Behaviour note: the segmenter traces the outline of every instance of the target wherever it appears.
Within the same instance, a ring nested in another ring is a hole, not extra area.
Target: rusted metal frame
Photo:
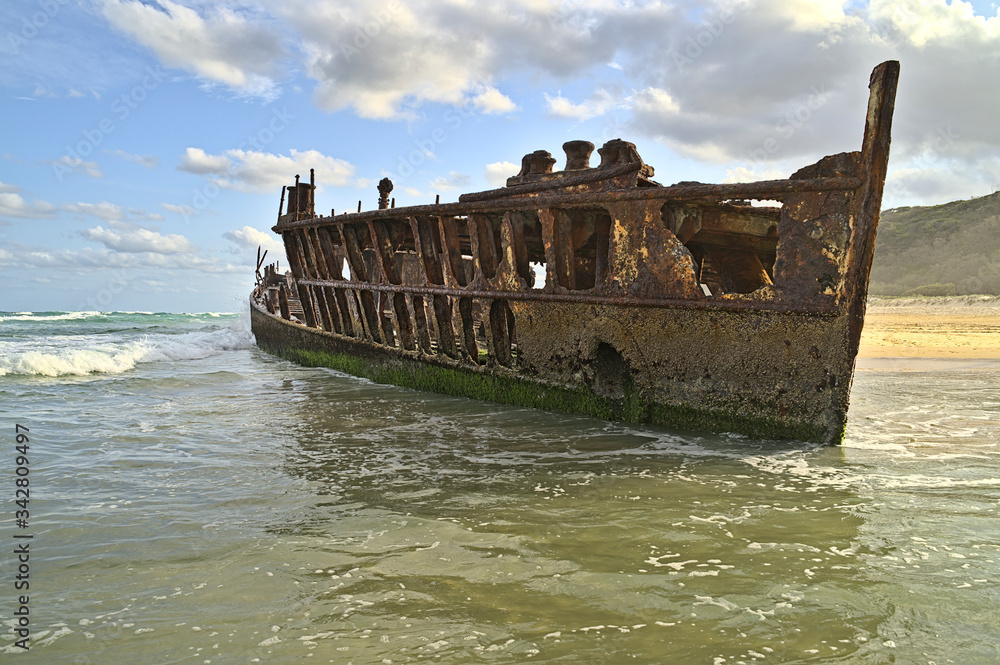
[[[438,217],[443,248],[450,274],[457,284],[464,287],[469,284],[469,277],[463,259],[456,219],[452,216],[443,215]]]
[[[828,304],[813,304],[795,305],[783,302],[735,301],[717,299],[691,300],[671,298],[641,298],[626,296],[597,296],[584,293],[545,293],[537,290],[517,291],[491,291],[428,286],[388,285],[340,281],[336,282],[327,282],[316,280],[304,280],[306,284],[327,285],[364,291],[398,292],[426,296],[461,298],[481,298],[523,301],[538,301],[583,304],[683,309],[730,310],[738,311],[761,310],[808,315],[836,316],[841,313],[838,307]]]
[[[303,313],[306,319],[305,324],[311,327],[319,327],[316,317],[310,291],[310,285],[306,283],[306,280],[299,280],[296,285],[298,296],[303,309]]]
[[[423,217],[411,216],[409,218],[419,260],[424,267],[427,283],[444,288],[444,273],[436,245],[440,237],[440,223],[436,217]],[[449,296],[454,290],[445,288],[445,292],[436,294],[430,291],[420,294],[432,296],[430,304],[433,316],[437,353],[453,357],[458,355],[452,321],[452,306]],[[429,326],[428,333],[432,330]]]
[[[468,218],[470,240],[472,248],[472,253],[477,279],[491,279],[495,277],[499,264],[499,252],[494,235],[492,222],[488,216],[480,214],[471,214]]]
[[[550,264],[557,276],[559,285],[570,290],[576,290],[576,273],[575,246],[572,219],[565,211],[558,209],[551,209],[546,211],[551,215],[552,223],[551,232],[552,244],[554,251],[554,263]],[[546,251],[548,261],[548,248]],[[541,220],[541,210],[539,216]]]
[[[509,242],[511,246],[515,271],[525,282],[529,281],[531,271],[524,231],[524,217],[520,214],[505,210],[502,223],[508,234]]]
[[[542,238],[545,255],[546,268],[545,273],[545,288],[550,291],[561,285],[562,277],[558,274],[557,263],[557,252],[555,247],[554,216],[549,209],[542,208],[537,211],[538,218],[542,229]]]
[[[326,329],[319,297],[317,291],[323,288],[306,284],[306,291],[309,301],[308,306],[303,302],[303,309],[306,311],[311,308],[312,310],[311,314],[317,328]]]
[[[490,356],[497,363],[505,367],[512,367],[513,363],[512,352],[512,337],[510,333],[509,320],[511,316],[509,308],[505,300],[497,299],[484,299],[481,304],[484,318],[486,322],[488,344]]]
[[[356,336],[357,325],[348,303],[348,295],[344,289],[340,288],[333,288],[332,293],[338,309],[340,316],[341,325],[343,329],[343,334],[352,337]]]
[[[279,233],[287,229],[335,223],[351,223],[376,219],[447,215],[466,216],[471,214],[515,210],[536,210],[540,208],[593,206],[597,200],[603,202],[641,200],[660,200],[662,204],[675,201],[689,201],[697,203],[713,204],[732,199],[757,200],[780,200],[787,194],[826,191],[848,191],[858,189],[862,183],[862,178],[844,177],[822,177],[807,179],[762,181],[750,183],[716,184],[684,184],[665,187],[649,187],[603,192],[583,192],[546,195],[535,197],[510,197],[500,200],[425,205],[348,214],[337,217],[317,217],[312,219],[279,223],[273,229]]]
[[[316,228],[306,228],[301,231],[299,240],[306,258],[306,262],[309,267],[309,272],[321,279],[328,279],[332,277],[327,268],[324,255],[320,250],[317,232]],[[304,300],[303,308],[308,318],[311,317],[316,326],[329,331],[333,330],[332,321],[321,288],[314,289],[310,286],[307,290],[308,299]]]
[[[310,229],[304,229],[304,233],[309,254],[315,268],[316,274],[324,278],[329,279],[333,278],[333,274],[328,263],[328,259],[320,244],[318,231],[318,227],[314,227]]]
[[[288,299],[287,289],[285,283],[280,283],[279,288],[278,299],[281,318],[287,320],[291,319],[290,309]]]
[[[343,240],[348,262],[353,280],[344,284],[349,288],[354,288],[369,282],[375,276],[369,276],[365,264],[362,254],[363,247],[370,243],[362,243],[358,236],[359,229],[363,229],[367,234],[367,226],[352,224],[339,224],[340,233]],[[355,292],[359,302],[364,334],[373,342],[383,343],[381,324],[377,306],[370,290],[362,289]]]
[[[342,333],[337,317],[335,305],[331,307],[330,299],[328,292],[330,287],[316,287],[315,294],[318,302],[324,325],[324,329],[330,332]]]
[[[331,289],[327,294],[327,304],[331,314],[333,326],[337,331],[350,336],[354,336],[354,328],[351,315],[348,309],[346,297],[341,289]],[[316,233],[328,271],[334,280],[343,280],[342,260],[338,260],[340,256],[337,250],[338,244],[332,236],[334,229],[328,226],[320,226],[315,228]]]
[[[497,189],[465,194],[459,197],[459,202],[467,202],[480,201],[529,194],[557,188],[564,188],[613,179],[620,176],[639,171],[643,165],[640,161],[607,168],[597,168],[589,169],[577,175],[568,175],[556,178],[548,178],[533,182],[519,184]]]
[[[303,246],[303,239],[300,232],[293,230],[292,235],[293,240],[299,267],[299,272],[293,274],[297,280],[303,278],[310,279],[315,278],[315,274],[312,270],[310,265],[307,259],[307,255]]]
[[[325,265],[326,272],[334,279],[342,279],[342,268],[337,261],[338,255],[330,233],[329,227],[315,227],[315,233],[319,246],[320,253]],[[326,307],[330,316],[330,322],[336,332],[340,333],[350,329],[344,320],[346,315],[343,311],[343,305],[333,289],[324,293]]]
[[[301,278],[307,277],[303,272],[296,236],[294,230],[288,230],[281,233],[284,244],[286,256],[288,260],[292,275]]]
[[[317,274],[308,259],[308,254],[305,244],[304,232],[300,230],[291,230],[286,239],[291,241],[292,250],[297,266],[293,265],[293,277],[296,281],[296,292],[302,306],[307,325],[318,327],[318,318],[310,290],[302,285],[302,279],[316,278]]]
[[[690,244],[725,247],[735,249],[739,249],[772,255],[776,252],[777,238],[770,238],[758,236],[744,235],[738,236],[738,240],[734,240],[732,235],[711,230],[707,230],[703,228],[689,240]]]
[[[595,289],[599,290],[604,288],[607,282],[608,264],[610,253],[610,233],[605,233],[597,232],[595,266]]]
[[[336,248],[330,233],[331,228],[322,226],[315,228],[320,250],[325,262],[327,271],[333,279],[342,279],[342,265],[338,265]]]
[[[396,346],[398,340],[392,318],[386,314],[387,307],[390,303],[390,297],[384,293],[380,293],[377,303],[378,319],[383,339],[383,343],[389,346]]]
[[[393,313],[395,318],[398,337],[401,345],[404,349],[411,350],[415,349],[414,327],[407,301],[406,295],[401,293],[392,294],[392,301]]]
[[[355,333],[354,337],[371,340],[367,329],[359,295],[357,290],[352,288],[337,289],[339,293],[343,294],[346,305],[346,310],[352,322],[352,327]]]
[[[421,295],[411,294],[407,294],[409,303],[415,324],[415,337],[421,351],[428,354],[433,353],[433,349],[429,325],[426,313],[426,304],[424,299]]]
[[[409,219],[416,249],[419,258],[423,266],[428,284],[444,285],[445,281],[437,247],[440,243],[439,238],[438,222],[436,216],[432,218],[433,222],[426,217],[410,216]]]
[[[388,222],[380,220],[368,221],[369,231],[374,242],[379,264],[385,281],[391,284],[400,284],[402,280],[395,258],[396,248],[393,246],[390,231],[385,227]],[[394,336],[398,338],[402,347],[408,350],[415,349],[413,326],[405,295],[397,293],[391,296],[391,303],[393,315],[396,325]],[[391,338],[389,331],[384,331],[387,340]]]
[[[378,281],[391,284],[398,284],[400,280],[393,261],[392,255],[394,251],[387,233],[384,233],[385,220],[368,220],[367,225],[369,235],[376,258],[376,263],[380,279],[375,280],[373,275],[369,275],[371,281]],[[392,299],[393,295],[380,293],[377,305],[379,324],[386,344],[393,345],[397,338],[397,332],[393,324],[393,319],[385,315],[387,300]]]
[[[889,154],[892,122],[900,66],[898,61],[888,61],[879,65],[872,73],[869,86],[870,94],[860,161],[860,171],[865,177],[854,198],[852,214],[855,225],[853,229],[846,283],[851,290],[848,312],[848,350],[853,358],[856,354],[859,346],[866,306],[868,284],[874,253],[874,247]]]
[[[462,331],[462,349],[467,358],[473,362],[478,363],[479,352],[475,332],[475,323],[473,315],[473,300],[468,297],[458,298],[457,314],[459,318]]]
[[[304,263],[307,273],[314,278],[323,278],[325,271],[323,271],[317,258],[317,254],[313,245],[311,234],[312,228],[301,228],[298,237],[304,258]]]
[[[315,315],[317,326],[324,330],[332,332],[332,324],[325,306],[325,300],[323,296],[323,287],[317,286],[315,287],[309,287],[313,302],[316,309]]]
[[[449,270],[453,280],[460,286],[464,287],[468,285],[470,279],[461,250],[461,243],[458,230],[458,222],[453,216],[439,216],[439,225],[444,253]],[[457,316],[461,330],[462,350],[473,362],[478,362],[478,349],[475,337],[475,328],[472,311],[472,300],[461,296],[458,300]]]
[[[326,307],[330,317],[330,323],[333,332],[340,334],[344,334],[344,330],[342,321],[342,317],[339,310],[339,305],[336,299],[335,290],[329,287],[322,287],[321,291],[325,300]]]

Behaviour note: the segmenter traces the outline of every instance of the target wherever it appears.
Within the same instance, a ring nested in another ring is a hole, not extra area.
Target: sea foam
[[[0,342],[0,375],[31,375],[52,377],[97,374],[120,374],[131,370],[139,363],[195,360],[210,357],[231,350],[253,348],[253,336],[241,320],[230,327],[208,330],[199,330],[176,334],[152,334],[128,337],[119,335],[112,339],[105,335],[83,335]]]

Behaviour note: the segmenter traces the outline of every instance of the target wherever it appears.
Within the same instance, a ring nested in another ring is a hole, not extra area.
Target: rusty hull
[[[661,187],[632,144],[617,139],[600,148],[601,165],[588,166],[593,145],[579,140],[566,143],[566,169],[553,172],[554,159],[544,150],[527,155],[505,188],[461,196],[457,203],[397,208],[389,204],[390,181],[380,183],[379,210],[321,217],[315,214],[312,181],[286,188],[275,231],[283,237],[291,270],[281,277],[271,268],[251,298],[252,327],[261,347],[282,356],[414,388],[629,421],[835,443],[843,437],[887,161],[898,63],[887,61],[874,70],[862,150],[828,156],[783,180],[729,185],[690,183]],[[780,207],[751,206],[750,200],[779,201]],[[535,272],[544,265],[544,283]]]

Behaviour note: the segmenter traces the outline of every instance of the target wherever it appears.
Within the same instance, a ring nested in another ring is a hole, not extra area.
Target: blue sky
[[[1000,94],[1000,23],[996,3],[935,0],[720,0],[716,2],[577,0],[412,0],[262,0],[238,1],[34,0],[0,5],[0,275],[5,283],[0,310],[235,311],[244,308],[258,243],[285,264],[273,232],[281,186],[316,168],[319,210],[374,208],[378,179],[392,177],[397,205],[455,200],[460,193],[499,186],[527,152],[545,148],[561,161],[564,140],[631,140],[663,184],[679,181],[729,182],[786,176],[827,154],[860,148],[869,71],[886,58],[902,61],[885,207],[933,204],[991,193],[1000,187]]]

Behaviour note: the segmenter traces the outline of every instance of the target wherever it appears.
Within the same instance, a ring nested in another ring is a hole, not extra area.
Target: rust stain
[[[898,64],[889,62],[874,70],[863,150],[830,155],[782,180],[730,185],[691,183],[660,186],[632,143],[616,139],[599,147],[600,165],[589,166],[595,145],[585,140],[564,143],[565,169],[553,171],[556,161],[545,149],[524,155],[520,172],[501,189],[464,195],[455,203],[396,208],[390,204],[391,181],[381,180],[376,210],[318,217],[314,204],[315,178],[284,187],[276,230],[283,238],[291,270],[281,274],[269,265],[255,290],[254,306],[278,319],[320,331],[366,357],[403,358],[492,377],[585,391],[634,419],[658,422],[663,411],[723,414],[726,423],[770,422],[778,432],[818,432],[810,437],[834,442],[842,435],[884,177]],[[778,201],[778,205],[754,205],[754,201]]]

